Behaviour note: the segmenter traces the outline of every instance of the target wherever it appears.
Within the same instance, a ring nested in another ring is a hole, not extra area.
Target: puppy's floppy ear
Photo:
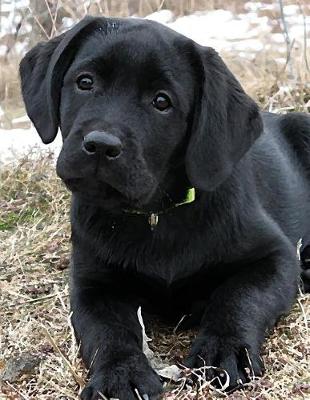
[[[228,178],[234,167],[251,146],[262,131],[262,120],[257,105],[245,92],[219,56],[212,48],[196,46],[195,64],[199,76],[200,94],[196,107],[193,124],[193,128],[186,154],[186,168],[188,176],[193,186],[206,191],[211,191]]]
[[[21,87],[24,101],[27,113],[37,130],[43,142],[47,144],[53,141],[56,136],[59,124],[59,112],[60,94],[64,76],[73,59],[80,42],[85,35],[97,27],[101,27],[103,18],[86,17],[69,31],[44,43],[40,43],[30,50],[22,60],[20,66]]]

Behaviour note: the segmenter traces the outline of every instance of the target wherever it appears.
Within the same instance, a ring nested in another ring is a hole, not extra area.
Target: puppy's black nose
[[[120,139],[112,134],[107,133],[103,131],[92,131],[85,136],[82,144],[82,148],[85,153],[89,155],[93,155],[95,154],[104,156],[109,159],[115,159],[121,154],[122,150],[122,145]]]

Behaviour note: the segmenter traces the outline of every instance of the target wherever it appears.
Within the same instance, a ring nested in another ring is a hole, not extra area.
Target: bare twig
[[[15,306],[22,306],[26,304],[35,303],[37,303],[45,301],[51,299],[55,297],[58,297],[59,294],[57,293],[55,294],[53,294],[37,298],[33,299],[30,299],[23,302],[16,303]],[[69,295],[62,295],[66,297]]]
[[[34,13],[30,6],[28,6],[28,9],[33,17],[35,21],[38,25],[46,37],[46,39],[49,39],[50,38],[49,35],[37,17]]]
[[[51,37],[52,37],[57,33],[57,29],[56,22],[58,14],[59,8],[59,0],[57,0],[56,7],[54,15],[54,18],[52,22],[52,28]]]
[[[49,14],[52,24],[53,24],[54,17],[53,17],[51,9],[49,5],[48,0],[44,0]],[[54,27],[53,25],[51,31],[49,35],[49,39],[51,39],[53,34]]]
[[[308,327],[308,319],[303,305],[301,301],[299,300],[301,299],[297,299],[297,301],[301,310],[305,326],[305,330],[307,335],[309,330]]]
[[[289,64],[290,59],[290,55],[292,46],[291,47],[291,42],[286,21],[284,11],[283,0],[279,0],[280,11],[281,15],[281,20],[283,25],[283,29],[284,37],[286,42],[287,52],[287,57],[286,65],[289,65],[290,71],[291,75],[292,73],[292,68],[290,62]]]
[[[161,0],[161,2],[157,8],[157,11],[160,11],[162,8],[165,2],[165,0]]]
[[[303,47],[305,64],[308,71],[310,71],[307,55],[307,27],[306,18],[304,13],[303,8],[300,3],[301,2],[298,2],[298,6],[301,14],[303,18],[303,23],[304,33],[303,37],[304,45]]]
[[[79,385],[81,387],[85,385],[84,379],[77,374],[69,361],[60,349],[54,339],[49,332],[47,328],[43,325],[42,324],[42,328],[46,336],[54,348],[59,354],[64,362],[66,364],[75,380]]]
[[[24,400],[29,400],[29,397],[26,396],[22,393],[10,383],[7,381],[4,383],[7,385],[13,390]]]

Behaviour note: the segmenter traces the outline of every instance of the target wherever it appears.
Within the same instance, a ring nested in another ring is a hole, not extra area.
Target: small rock
[[[45,354],[49,354],[49,353],[53,352],[53,346],[48,343],[43,343],[39,348],[40,351]]]
[[[66,257],[60,257],[59,261],[57,262],[56,267],[59,270],[64,270],[68,268],[69,267],[69,263],[70,263],[68,258]]]
[[[0,376],[0,380],[5,381],[12,383],[16,382],[20,378],[25,375],[29,375],[33,374],[35,369],[40,363],[41,359],[37,356],[32,355],[28,353],[24,353],[17,357],[14,357],[6,361],[4,369]]]

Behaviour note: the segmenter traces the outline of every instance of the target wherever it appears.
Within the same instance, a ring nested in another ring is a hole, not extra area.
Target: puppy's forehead
[[[186,41],[187,39],[167,28],[158,24],[155,24],[150,21],[132,20],[114,20],[108,20],[108,25],[102,28],[98,28],[85,38],[78,52],[77,56],[78,60],[102,63],[103,66],[113,68],[126,69],[129,73],[131,69],[150,72],[159,73],[165,70],[177,71],[180,64],[186,61],[181,56],[177,49],[182,41]]]

